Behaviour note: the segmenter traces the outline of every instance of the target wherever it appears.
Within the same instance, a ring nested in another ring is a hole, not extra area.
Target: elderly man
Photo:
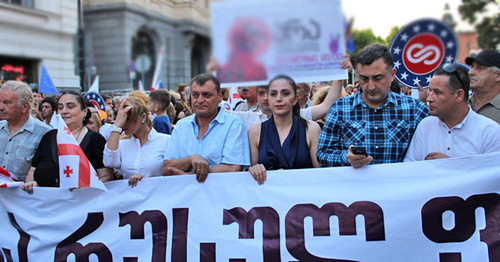
[[[430,116],[421,121],[418,126],[406,155],[404,161],[415,161],[453,157],[481,154],[500,151],[500,125],[488,118],[478,114],[469,108],[468,103],[468,95],[470,79],[465,68],[451,64],[445,64],[444,66],[437,69],[430,82],[429,88],[431,92],[427,99],[430,110]]]
[[[238,111],[256,111],[260,108],[258,107],[257,94],[257,86],[250,86],[248,87],[241,87],[241,95],[246,101],[242,103],[241,103],[233,110]]]
[[[195,173],[198,182],[204,182],[207,177],[208,173],[240,171],[242,167],[250,165],[249,144],[245,126],[239,117],[227,113],[218,107],[222,99],[219,80],[210,74],[204,74],[194,77],[191,83],[191,102],[194,114],[179,121],[174,129],[169,147],[167,149],[162,170],[162,175],[172,175],[188,173]]]
[[[50,127],[37,120],[30,117],[30,113],[33,102],[33,95],[31,90],[27,84],[19,81],[8,81],[4,83],[0,89],[0,165],[12,174],[20,181],[24,180],[30,168],[32,158],[43,135],[50,130]]]
[[[410,97],[391,92],[390,89],[396,70],[393,66],[393,59],[388,48],[374,43],[362,49],[356,57],[356,69],[359,76],[359,80],[362,92],[342,98],[336,101],[329,110],[326,121],[319,139],[317,154],[319,162],[324,166],[343,166],[350,165],[357,169],[367,164],[390,163],[402,161],[413,134],[419,122],[428,115],[428,109],[426,105],[419,101]],[[362,147],[366,152],[360,150],[353,153],[352,146]]]
[[[467,57],[465,62],[472,67],[469,72],[470,78],[470,87],[474,92],[469,102],[473,110],[480,114],[492,119],[498,123],[500,123],[500,53],[495,50],[484,50],[474,57]]]

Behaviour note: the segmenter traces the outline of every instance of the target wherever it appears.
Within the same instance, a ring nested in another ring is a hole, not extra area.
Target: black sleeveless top
[[[289,133],[282,146],[281,147],[279,136],[273,117],[261,124],[261,130],[259,146],[259,163],[265,166],[266,170],[283,169],[312,168],[312,163],[306,138],[306,126],[294,114],[293,119],[293,123]]]

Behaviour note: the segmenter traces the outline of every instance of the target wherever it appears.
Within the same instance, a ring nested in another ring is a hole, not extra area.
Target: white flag
[[[88,92],[93,91],[97,93],[99,93],[99,75],[97,75],[88,91]]]

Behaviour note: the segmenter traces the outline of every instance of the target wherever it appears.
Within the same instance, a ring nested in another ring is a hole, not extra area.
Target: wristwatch
[[[115,126],[114,125],[114,129],[110,132],[116,132],[120,134],[122,133],[123,129],[119,127]]]

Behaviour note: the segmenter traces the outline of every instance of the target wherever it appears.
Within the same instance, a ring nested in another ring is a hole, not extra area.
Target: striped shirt
[[[319,139],[317,155],[319,161],[322,166],[344,166],[349,165],[346,156],[350,145],[364,147],[368,155],[373,157],[372,164],[401,162],[408,147],[414,132],[419,122],[428,115],[428,109],[426,105],[411,97],[390,92],[384,105],[376,109],[368,106],[362,99],[360,93],[342,98],[336,101],[329,110],[325,124]]]

